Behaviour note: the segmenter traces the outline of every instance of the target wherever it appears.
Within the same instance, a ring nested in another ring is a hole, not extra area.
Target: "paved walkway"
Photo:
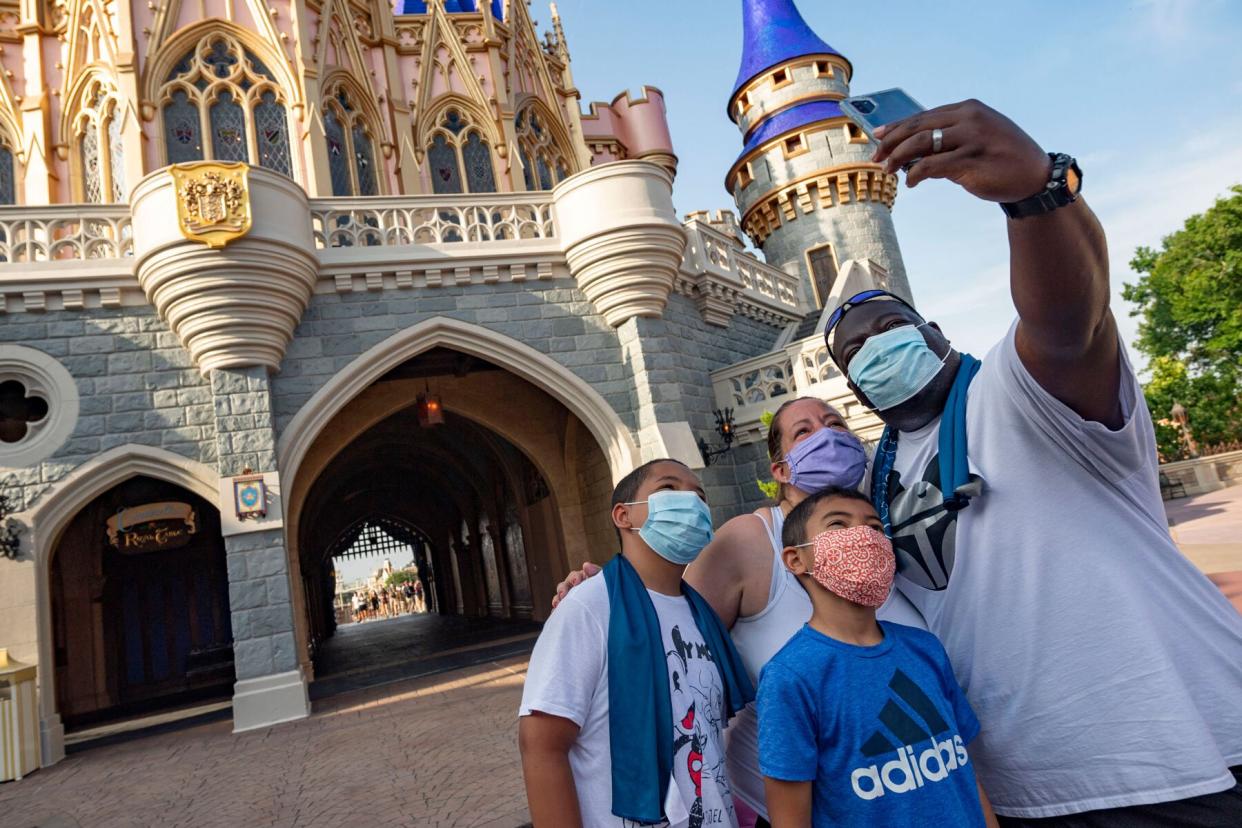
[[[20,782],[0,784],[0,823],[7,828],[109,828],[181,826],[235,828],[254,826],[415,826],[422,828],[516,828],[528,822],[516,737],[516,716],[527,659],[517,657],[440,675],[338,696],[317,703],[311,719],[233,736],[230,722],[216,722],[72,755],[54,767],[38,771]]]
[[[1242,612],[1242,484],[1225,489],[1189,498],[1179,498],[1165,503],[1171,534],[1184,554],[1212,579]]]

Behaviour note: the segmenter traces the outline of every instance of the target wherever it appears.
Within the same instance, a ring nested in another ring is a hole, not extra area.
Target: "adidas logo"
[[[925,692],[900,670],[896,670],[888,686],[895,697],[887,700],[878,717],[883,727],[874,732],[862,746],[861,751],[866,757],[877,757],[897,752],[897,757],[886,762],[857,767],[851,774],[851,788],[860,799],[871,800],[882,796],[887,792],[902,794],[942,780],[953,771],[966,765],[970,761],[964,744],[959,734],[939,739],[950,727]],[[914,745],[929,741],[931,745],[917,754]]]

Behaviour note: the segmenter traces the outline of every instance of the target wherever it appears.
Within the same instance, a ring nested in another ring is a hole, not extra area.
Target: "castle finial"
[[[744,36],[742,61],[734,88],[734,95],[752,79],[766,70],[794,58],[810,55],[839,55],[840,53],[825,42],[808,26],[792,0],[742,0]]]

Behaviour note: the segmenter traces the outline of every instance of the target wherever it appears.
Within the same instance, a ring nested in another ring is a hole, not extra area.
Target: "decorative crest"
[[[248,233],[252,225],[252,218],[248,187],[248,165],[242,162],[223,163],[211,161],[171,165],[170,170],[176,189],[176,199],[180,231],[186,238],[203,242],[213,248],[220,248]]]

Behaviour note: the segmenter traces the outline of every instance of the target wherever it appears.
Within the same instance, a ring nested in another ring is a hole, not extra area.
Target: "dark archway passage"
[[[413,675],[435,659],[458,656],[496,644],[520,641],[529,646],[547,609],[535,606],[569,567],[558,494],[529,454],[475,416],[480,390],[497,389],[490,417],[516,401],[504,395],[506,384],[524,382],[483,361],[435,348],[375,383],[383,394],[407,393],[407,405],[373,423],[335,454],[314,480],[301,507],[297,533],[298,560],[307,616],[308,641],[319,697],[325,682],[349,674],[363,687],[366,676]],[[378,544],[414,560],[428,612],[353,624],[343,596],[383,585],[376,576],[362,584],[356,571],[345,578],[347,556],[365,551],[369,531]],[[574,435],[559,446],[554,461],[564,467],[566,454],[585,455],[590,469],[607,468],[597,444],[576,439],[580,425],[563,407],[545,423],[549,432]],[[606,492],[598,481],[577,479],[580,489],[569,492],[579,516],[589,507],[592,519],[607,512]],[[434,425],[419,417],[418,392],[439,391],[443,398],[443,422]],[[526,394],[540,394],[526,383]]]
[[[79,511],[59,538],[50,569],[57,706],[68,731],[119,718],[151,713],[205,700],[227,700],[232,694],[234,669],[226,558],[216,506],[174,484],[139,476],[111,488]],[[146,522],[144,517],[168,517]]]

